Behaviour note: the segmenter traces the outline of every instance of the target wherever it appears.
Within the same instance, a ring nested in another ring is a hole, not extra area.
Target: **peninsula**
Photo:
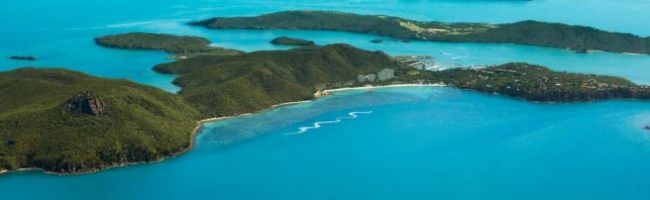
[[[90,76],[77,72],[61,69],[44,69],[22,68],[6,72],[0,72],[0,136],[0,171],[24,169],[41,169],[52,173],[65,174],[86,173],[129,163],[146,162],[154,162],[187,150],[191,147],[193,130],[200,115],[181,98],[158,89],[124,80],[104,79]]]
[[[583,26],[574,26],[565,24],[534,21],[530,20],[503,24],[426,22],[410,20],[397,17],[378,15],[362,15],[349,13],[326,11],[286,11],[250,17],[218,17],[189,23],[193,25],[214,29],[290,29],[313,30],[326,30],[380,35],[393,37],[404,40],[413,40],[459,42],[501,43],[509,43],[567,49],[585,53],[589,50],[597,50],[621,53],[627,53],[650,54],[650,38],[645,38],[630,34],[610,32]]]
[[[536,102],[578,102],[611,99],[650,99],[650,87],[635,84],[623,78],[552,71],[545,67],[523,63],[508,63],[506,64],[481,68],[457,68],[440,71],[417,71],[410,69],[400,71],[399,79],[410,82],[418,79],[424,83],[443,83],[449,86],[492,94],[499,94]]]

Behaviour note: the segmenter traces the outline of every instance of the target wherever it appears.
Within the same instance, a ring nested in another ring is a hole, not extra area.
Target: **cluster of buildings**
[[[365,75],[361,74],[357,76],[357,82],[360,83],[370,83],[376,81],[385,81],[391,79],[395,77],[393,69],[382,69],[384,70],[380,70],[378,73],[374,74],[367,74]]]

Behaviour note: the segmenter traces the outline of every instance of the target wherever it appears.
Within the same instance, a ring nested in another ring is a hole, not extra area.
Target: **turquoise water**
[[[383,89],[370,93],[362,91],[341,93],[309,103],[288,106],[266,112],[208,124],[197,138],[197,148],[185,155],[156,164],[114,169],[88,175],[58,177],[35,172],[21,172],[0,176],[0,194],[7,199],[181,199],[188,197],[206,199],[649,199],[650,189],[650,133],[641,128],[650,122],[650,103],[637,101],[613,101],[567,104],[534,104],[508,98],[453,89],[420,87]],[[150,69],[155,64],[169,61],[165,53],[146,51],[125,51],[102,48],[93,44],[92,38],[100,35],[136,31],[194,35],[208,37],[215,45],[250,51],[287,48],[268,44],[272,38],[283,35],[315,40],[318,44],[349,43],[368,50],[381,50],[393,55],[430,55],[440,62],[461,66],[497,64],[512,61],[522,61],[545,65],[557,70],[622,76],[639,83],[650,84],[650,57],[598,52],[579,54],[564,50],[505,44],[490,44],[419,42],[406,43],[378,36],[320,31],[288,31],[208,30],[182,25],[187,21],[215,16],[253,15],[276,11],[302,9],[325,9],[370,14],[386,14],[421,20],[490,22],[499,23],[530,19],[585,25],[649,36],[650,2],[637,0],[616,1],[612,0],[469,1],[296,1],[182,0],[152,1],[6,0],[0,8],[0,57],[25,54],[37,56],[39,60],[34,62],[16,61],[0,58],[0,71],[24,66],[68,68],[103,77],[124,78],[174,92],[180,89],[170,83],[174,77],[155,73]],[[381,45],[368,42],[377,38],[385,39]]]
[[[341,93],[311,103],[289,106],[267,112],[209,124],[197,139],[198,147],[186,155],[157,164],[115,169],[89,175],[58,177],[33,173],[16,173],[0,178],[3,197],[21,199],[136,199],[182,199],[187,197],[211,199],[646,199],[650,194],[650,133],[641,129],[642,125],[650,122],[650,104],[631,101],[615,101],[561,105],[533,104],[507,98],[447,88],[417,87],[375,90],[372,94],[362,91]],[[301,127],[310,127],[316,122],[325,122],[348,116],[350,112],[365,112],[354,119],[343,119],[338,123],[323,124],[320,128],[296,134]],[[250,141],[243,139],[258,136]]]
[[[650,19],[650,3],[646,1],[617,1],[595,0],[571,1],[554,0],[536,1],[482,1],[478,0],[462,1],[339,1],[328,2],[316,1],[245,1],[225,0],[213,1],[205,0],[183,1],[177,0],[163,1],[143,0],[135,2],[123,0],[111,1],[89,1],[67,0],[57,1],[35,0],[7,0],[0,9],[3,16],[0,21],[4,28],[0,29],[0,57],[15,55],[33,55],[41,59],[35,62],[16,61],[0,58],[0,71],[25,66],[48,67],[62,67],[78,70],[98,76],[113,78],[125,78],[164,89],[174,93],[180,89],[170,83],[174,77],[157,74],[150,70],[154,64],[170,61],[165,53],[111,50],[94,45],[92,38],[103,35],[135,31],[155,32],[203,36],[212,39],[214,45],[250,51],[287,48],[268,44],[275,37],[285,35],[314,40],[320,44],[349,43],[364,49],[384,51],[392,55],[431,55],[437,61],[450,65],[466,66],[499,64],[512,61],[520,61],[545,65],[556,70],[621,76],[642,84],[650,84],[650,73],[638,73],[650,65],[650,56],[641,56],[606,53],[579,54],[564,50],[503,44],[455,44],[435,42],[412,42],[407,44],[387,38],[385,43],[373,44],[368,41],[381,37],[369,35],[311,31],[258,31],[240,30],[212,31],[184,25],[185,22],[215,16],[229,16],[252,15],[284,10],[307,9],[335,10],[367,14],[383,14],[421,20],[451,21],[467,21],[501,23],[532,19],[593,26],[607,30],[628,32],[650,37],[650,30],[645,22]]]

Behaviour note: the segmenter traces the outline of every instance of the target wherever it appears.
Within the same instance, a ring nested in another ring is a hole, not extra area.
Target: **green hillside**
[[[185,103],[181,98],[158,89],[124,80],[101,79],[77,72],[60,69],[43,69],[24,68],[6,72],[0,72],[0,136],[0,169],[11,170],[22,168],[41,168],[47,171],[63,173],[81,173],[132,162],[147,162],[156,161],[188,149],[192,139],[191,135],[199,115],[196,111]]]
[[[338,44],[321,47],[304,48],[282,51],[263,51],[234,56],[199,56],[175,62],[159,65],[154,68],[158,72],[181,75],[173,82],[183,87],[179,94],[200,111],[209,116],[220,116],[257,111],[279,103],[312,99],[318,85],[343,86],[347,84],[355,84],[357,75],[362,74],[375,73],[381,69],[398,67],[398,63],[382,52],[371,52],[358,49],[348,45]]]

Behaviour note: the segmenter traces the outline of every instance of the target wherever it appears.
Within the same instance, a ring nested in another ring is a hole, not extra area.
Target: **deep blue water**
[[[60,177],[34,172],[21,172],[0,176],[0,193],[3,199],[183,199],[188,197],[206,199],[650,199],[650,133],[641,128],[650,122],[650,103],[637,101],[613,101],[567,104],[534,104],[508,98],[453,89],[421,87],[382,89],[369,94],[362,91],[340,93],[314,102],[284,107],[266,112],[208,124],[197,140],[197,148],[182,156],[157,164],[132,166],[88,175]],[[177,0],[157,1],[5,0],[0,7],[0,57],[25,54],[37,56],[39,60],[34,62],[16,61],[0,58],[0,71],[24,66],[68,68],[103,77],[124,78],[174,92],[180,89],[170,83],[173,77],[151,72],[152,65],[168,61],[167,54],[149,51],[127,51],[102,48],[93,44],[92,37],[122,32],[143,31],[202,36],[210,38],[215,45],[250,51],[286,48],[267,43],[274,37],[285,35],[315,40],[318,44],[349,43],[364,49],[384,51],[392,55],[431,55],[437,61],[460,66],[497,64],[512,61],[522,61],[545,65],[557,70],[622,76],[638,83],[650,84],[650,57],[599,52],[579,54],[564,50],[505,44],[418,42],[403,43],[392,39],[369,35],[316,31],[207,30],[183,25],[184,22],[214,16],[252,15],[276,11],[302,9],[326,9],[368,14],[385,14],[414,19],[452,22],[467,21],[501,23],[532,19],[593,26],[607,30],[650,36],[650,2],[639,0],[616,1],[612,0],[456,1],[295,1]],[[376,38],[385,39],[383,44],[369,43]],[[320,128],[311,128],[316,122],[320,122]]]

